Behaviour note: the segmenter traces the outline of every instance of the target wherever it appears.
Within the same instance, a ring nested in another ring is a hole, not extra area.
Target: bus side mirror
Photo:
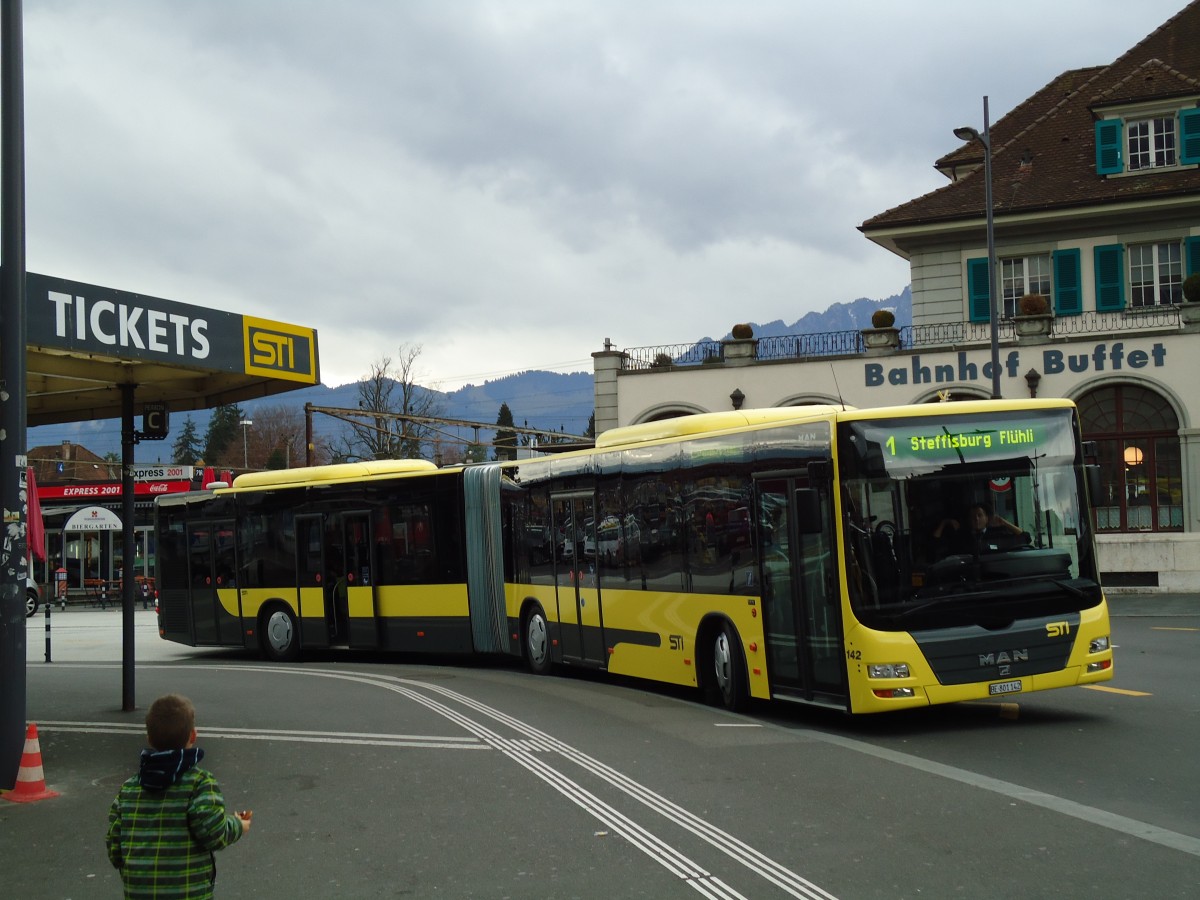
[[[827,488],[832,485],[832,464],[830,459],[816,459],[810,461],[807,465],[807,471],[810,484],[818,487]]]
[[[795,491],[794,498],[797,527],[800,534],[820,534],[823,530],[821,511],[820,492],[812,488],[800,488]]]
[[[1101,473],[1099,465],[1084,465],[1089,498],[1093,504],[1099,504],[1101,493]]]

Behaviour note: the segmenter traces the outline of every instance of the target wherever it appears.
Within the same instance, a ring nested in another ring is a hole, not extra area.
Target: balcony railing
[[[1178,329],[1181,325],[1180,308],[1171,306],[1110,312],[1089,311],[1077,315],[1054,317],[1051,339],[1093,334],[1119,334],[1133,331]],[[757,339],[756,361],[782,361],[858,354],[864,350],[861,330],[772,336]],[[723,343],[718,340],[706,340],[702,342],[627,348],[623,367],[625,371],[655,370],[723,362]],[[988,322],[953,322],[925,325],[908,325],[899,329],[899,350],[950,348],[990,343],[990,327]],[[1012,319],[1002,319],[997,323],[998,340],[1008,343],[1016,339]]]

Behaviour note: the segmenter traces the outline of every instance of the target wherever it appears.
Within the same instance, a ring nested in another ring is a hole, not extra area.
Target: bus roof
[[[278,488],[366,479],[388,478],[400,475],[424,473],[437,471],[437,465],[427,460],[417,459],[363,461],[310,467],[246,473],[238,476],[233,483],[233,490]]]

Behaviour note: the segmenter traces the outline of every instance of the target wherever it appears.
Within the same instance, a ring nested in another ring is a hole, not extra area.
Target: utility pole
[[[28,562],[27,541],[26,381],[25,194],[23,131],[23,30],[21,0],[5,0],[0,6],[0,264],[0,498],[5,534],[0,550],[0,789],[14,788],[24,747],[26,708],[26,630],[24,590]]]

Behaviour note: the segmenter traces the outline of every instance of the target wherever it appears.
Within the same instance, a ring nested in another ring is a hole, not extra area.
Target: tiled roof
[[[69,443],[69,454],[64,454],[63,444],[33,447],[26,454],[30,466],[34,468],[36,480],[39,485],[63,482],[92,481],[108,481],[119,475],[120,467],[118,463],[110,463],[81,445]],[[61,462],[62,470],[58,470]],[[70,456],[64,460],[64,455]]]
[[[1200,0],[1194,1],[1110,65],[1065,72],[992,126],[993,206],[997,222],[1008,212],[1044,210],[1200,192],[1200,170],[1189,168],[1142,177],[1106,178],[1095,172],[1095,111],[1111,105],[1200,94]],[[859,228],[865,232],[931,222],[980,217],[985,202],[982,167],[959,180],[867,220]],[[970,143],[937,160],[938,169],[968,168],[982,164],[982,148]]]

